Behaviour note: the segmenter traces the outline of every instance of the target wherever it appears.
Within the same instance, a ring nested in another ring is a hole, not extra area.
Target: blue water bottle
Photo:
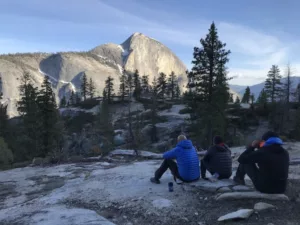
[[[169,182],[168,184],[169,192],[173,192],[173,182]]]

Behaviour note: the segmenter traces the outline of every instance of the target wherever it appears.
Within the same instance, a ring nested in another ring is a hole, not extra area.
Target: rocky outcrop
[[[124,67],[129,72],[134,72],[137,68],[141,75],[148,74],[151,80],[161,72],[168,74],[174,71],[178,76],[182,88],[186,79],[185,72],[186,68],[180,59],[168,48],[161,43],[140,33],[135,33],[120,45],[111,43],[98,46],[87,52],[66,52],[53,54],[43,53],[21,54],[0,55],[0,71],[2,78],[2,83],[0,88],[3,93],[4,100],[8,105],[8,112],[10,117],[17,116],[16,103],[19,97],[19,93],[18,88],[20,84],[20,77],[27,70],[32,76],[32,83],[39,88],[45,75],[49,76],[58,100],[64,96],[69,97],[71,91],[79,91],[81,82],[82,74],[85,72],[89,78],[94,80],[97,92],[96,95],[100,95],[103,92],[104,82],[108,76],[114,77],[115,91],[119,86],[119,77]]]

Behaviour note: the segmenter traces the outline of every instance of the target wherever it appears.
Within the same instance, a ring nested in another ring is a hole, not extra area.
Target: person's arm
[[[177,148],[176,147],[174,148],[173,149],[168,151],[163,154],[163,158],[166,159],[175,159],[176,157]]]
[[[215,148],[214,147],[210,147],[207,151],[202,160],[206,162],[209,162],[210,160],[210,159],[214,153],[215,152]]]
[[[242,164],[249,164],[258,163],[262,161],[263,161],[264,157],[264,153],[263,149],[260,149],[254,152],[255,148],[251,146],[252,147],[248,147],[246,151],[239,156],[238,162]]]

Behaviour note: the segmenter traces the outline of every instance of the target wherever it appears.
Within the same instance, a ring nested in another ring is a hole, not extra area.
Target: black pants
[[[259,170],[255,164],[240,164],[237,170],[236,175],[238,178],[244,180],[246,174],[247,174],[253,183],[254,187],[259,191],[263,193],[274,194],[280,193],[284,193],[285,191],[287,182],[286,179],[280,180],[280,179],[275,181],[273,180],[269,180],[269,177],[263,177]]]
[[[157,169],[155,173],[155,178],[159,180],[165,172],[169,169],[174,177],[183,181],[184,180],[180,177],[177,164],[176,162],[170,159],[165,159],[161,165],[160,168]]]
[[[217,171],[212,170],[214,169],[209,168],[209,167],[202,159],[201,161],[201,167],[200,165],[201,173],[201,177],[204,178],[206,177],[206,171],[207,171],[212,175]],[[227,176],[225,176],[221,174],[219,174],[219,178],[217,179],[226,179],[230,178],[231,175]]]

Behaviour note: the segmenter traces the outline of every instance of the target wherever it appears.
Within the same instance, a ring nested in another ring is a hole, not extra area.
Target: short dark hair
[[[269,138],[274,137],[278,137],[278,136],[275,132],[271,131],[267,131],[267,132],[263,134],[262,139],[262,140],[267,141]]]
[[[213,143],[217,145],[218,144],[224,143],[223,142],[223,140],[221,136],[215,136],[213,139]]]

